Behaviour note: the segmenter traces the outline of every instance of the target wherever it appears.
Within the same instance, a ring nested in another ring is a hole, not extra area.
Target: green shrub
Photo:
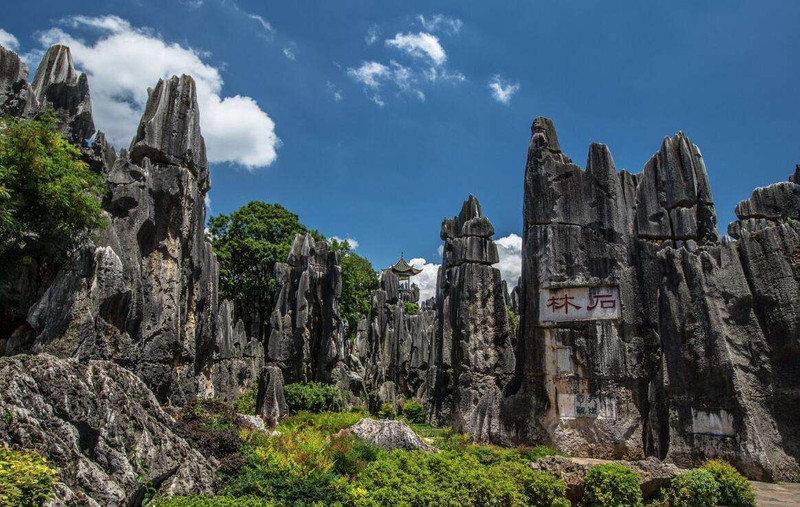
[[[234,402],[234,410],[238,413],[249,415],[254,415],[256,412],[256,407],[258,386],[258,382],[254,381],[252,384],[242,391]]]
[[[667,504],[671,507],[711,507],[717,505],[719,501],[719,488],[711,472],[703,469],[693,469],[674,477],[666,491],[665,496]]]
[[[206,400],[199,400],[188,403],[177,416],[177,434],[191,441],[198,450],[207,457],[212,456],[218,459],[223,459],[239,451],[240,441],[238,433],[240,421],[232,406],[218,401]]]
[[[419,305],[416,303],[408,301],[403,302],[405,310],[405,313],[410,316],[417,315],[419,312]]]
[[[491,474],[495,476],[505,476],[510,478],[522,492],[527,500],[527,505],[532,505],[546,507],[570,507],[570,503],[566,498],[566,485],[565,481],[550,474],[534,470],[526,463],[518,461],[505,461],[492,467]]]
[[[605,464],[590,468],[587,473],[585,482],[584,503],[587,507],[610,507],[629,506],[636,507],[642,505],[642,495],[639,483],[640,479],[638,474],[632,470],[620,464]]]
[[[371,462],[376,460],[383,451],[364,439],[351,435],[345,436],[334,436],[331,440],[332,454],[334,461],[334,471],[340,475],[354,476],[363,469]]]
[[[395,419],[397,413],[394,405],[390,403],[383,403],[378,411],[377,416],[381,419]]]
[[[343,395],[337,386],[315,382],[301,383],[290,384],[284,387],[285,398],[289,407],[292,412],[297,412],[303,410],[318,413],[325,411],[339,411],[343,409],[345,404]]]
[[[411,423],[415,423],[420,424],[425,422],[426,412],[424,407],[421,403],[413,401],[409,401],[404,404],[402,411],[404,417]]]
[[[201,495],[195,496],[181,496],[157,499],[152,502],[147,504],[150,507],[274,507],[275,503],[266,499],[253,496],[236,497],[226,496],[213,497]]]
[[[21,452],[4,447],[0,447],[0,505],[30,507],[42,505],[49,497],[52,489],[57,480],[57,473],[55,469],[49,466],[45,458],[35,452]]]
[[[732,466],[728,463],[722,460],[708,460],[702,468],[710,472],[713,476],[719,488],[719,503],[733,507],[755,507],[756,503],[755,494],[749,481]]]

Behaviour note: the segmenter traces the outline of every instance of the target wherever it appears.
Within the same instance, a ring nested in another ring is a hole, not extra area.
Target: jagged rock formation
[[[592,144],[585,171],[562,154],[551,120],[539,118],[533,124],[525,179],[523,269],[519,303],[523,317],[517,349],[518,367],[504,403],[505,422],[521,440],[553,443],[570,453],[612,458],[636,458],[650,454],[685,466],[716,456],[731,460],[752,477],[782,478],[797,469],[799,427],[781,407],[800,406],[800,378],[796,375],[800,349],[798,242],[797,183],[787,182],[756,190],[752,198],[736,207],[739,220],[728,229],[739,241],[719,240],[712,196],[702,155],[682,132],[666,140],[639,176],[617,171],[605,145]]]
[[[258,380],[258,387],[256,413],[270,427],[275,427],[280,419],[288,415],[288,406],[284,394],[283,374],[277,366],[268,366],[264,367]]]
[[[416,315],[408,315],[404,302],[418,303],[419,289],[413,284],[408,291],[398,291],[398,277],[390,269],[381,273],[380,288],[372,292],[372,303],[369,315],[359,323],[351,351],[351,367],[362,378],[369,405],[378,409],[382,403],[397,404],[399,398],[422,400],[426,394],[425,385],[430,347],[435,338],[436,326],[436,312],[423,304]]]
[[[16,117],[29,116],[39,107],[28,81],[28,68],[15,52],[0,46],[0,114]]]
[[[140,505],[150,487],[159,495],[214,493],[216,475],[212,464],[175,432],[174,421],[161,407],[151,392],[137,376],[112,362],[92,360],[81,362],[40,354],[0,358],[0,410],[5,415],[0,422],[0,445],[35,449],[58,467],[60,484],[56,487],[51,501],[58,505],[79,506]]]
[[[511,332],[506,311],[506,290],[502,282],[499,270],[491,266],[499,261],[497,248],[491,237],[495,232],[488,219],[483,216],[478,200],[472,194],[464,203],[458,216],[444,219],[441,230],[441,237],[444,242],[443,261],[437,280],[438,331],[435,344],[430,348],[428,385],[430,405],[429,416],[432,421],[440,423],[450,421],[457,430],[472,434],[477,441],[503,442],[509,440],[503,433],[500,409],[503,387],[511,378],[515,363]]]
[[[210,186],[209,169],[199,122],[195,83],[189,76],[161,80],[150,93],[145,111],[129,151],[116,152],[99,132],[91,147],[82,147],[83,156],[94,170],[103,175],[110,189],[103,206],[110,225],[99,232],[96,244],[82,246],[28,313],[26,321],[6,343],[6,353],[39,352],[81,359],[110,359],[136,372],[162,401],[178,403],[203,395],[232,400],[241,388],[254,380],[264,363],[263,345],[247,338],[231,320],[232,308],[225,302],[218,310],[217,293],[218,266],[209,244],[204,241],[205,196]],[[80,143],[94,131],[87,80],[75,71],[68,47],[54,46],[47,51],[32,87],[14,83],[20,102],[31,89],[33,103],[53,110],[64,120],[65,130],[74,143]],[[2,51],[3,68],[20,73],[12,57]],[[8,83],[10,74],[4,76],[0,81]]]
[[[280,288],[271,318],[271,330],[267,351],[267,361],[280,367],[287,383],[315,381],[329,383],[341,383],[344,389],[348,388],[349,380],[345,364],[347,356],[339,313],[339,301],[342,283],[338,252],[331,251],[328,243],[324,241],[315,241],[311,234],[299,235],[295,238],[286,263],[277,263],[275,267],[275,278]]]
[[[355,435],[368,441],[376,446],[389,451],[397,449],[408,450],[421,450],[435,453],[437,449],[429,445],[403,421],[387,420],[375,420],[368,418],[364,418],[351,427],[343,431]]]

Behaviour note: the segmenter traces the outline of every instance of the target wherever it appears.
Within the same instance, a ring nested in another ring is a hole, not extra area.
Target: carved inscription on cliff
[[[539,297],[539,322],[555,322],[618,319],[621,314],[621,303],[619,295],[619,288],[615,286],[600,286],[596,287],[574,287],[541,289]]]

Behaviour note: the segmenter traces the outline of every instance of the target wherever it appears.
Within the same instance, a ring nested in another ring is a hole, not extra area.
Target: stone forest
[[[800,166],[786,169],[787,179],[753,191],[735,207],[736,220],[725,227],[719,224],[703,154],[683,131],[653,142],[654,153],[639,174],[618,171],[607,145],[591,143],[584,168],[562,151],[554,119],[538,117],[532,123],[525,167],[520,167],[523,209],[522,277],[510,293],[500,274],[493,225],[479,203],[480,185],[441,222],[443,257],[433,298],[421,302],[412,267],[404,259],[380,274],[366,308],[350,326],[341,309],[343,294],[342,253],[312,231],[297,234],[285,259],[274,266],[275,289],[261,329],[220,293],[221,264],[206,233],[205,197],[211,184],[194,79],[185,75],[154,82],[137,131],[128,147],[112,147],[94,126],[89,79],[75,70],[68,46],[48,49],[31,83],[20,56],[0,46],[0,111],[5,121],[24,122],[52,115],[57,130],[88,168],[103,180],[102,225],[59,266],[27,264],[10,283],[20,303],[3,308],[0,341],[0,443],[5,461],[27,456],[48,472],[35,496],[15,504],[15,489],[0,483],[0,499],[11,505],[571,505],[698,505],[707,485],[720,505],[755,505],[746,478],[762,482],[797,481],[800,473]],[[609,490],[626,496],[603,504]],[[631,476],[634,490],[619,492]]]

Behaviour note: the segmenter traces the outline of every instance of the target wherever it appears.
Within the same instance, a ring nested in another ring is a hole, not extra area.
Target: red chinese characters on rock
[[[550,308],[551,312],[555,313],[563,309],[564,314],[569,314],[570,307],[575,310],[579,310],[583,307],[572,302],[577,298],[564,293],[561,297],[551,296],[547,302],[547,307]],[[613,294],[597,294],[590,298],[591,302],[586,307],[587,311],[592,311],[599,305],[601,309],[615,309],[617,304]]]
[[[591,311],[595,309],[599,303],[601,309],[612,309],[616,308],[616,303],[617,303],[612,294],[596,294],[593,298],[593,303],[587,306],[587,310]]]
[[[579,311],[582,307],[570,302],[576,298],[574,296],[570,296],[565,293],[562,297],[558,297],[552,296],[548,301],[547,305],[554,313],[563,308],[565,315],[569,313],[570,306]]]

